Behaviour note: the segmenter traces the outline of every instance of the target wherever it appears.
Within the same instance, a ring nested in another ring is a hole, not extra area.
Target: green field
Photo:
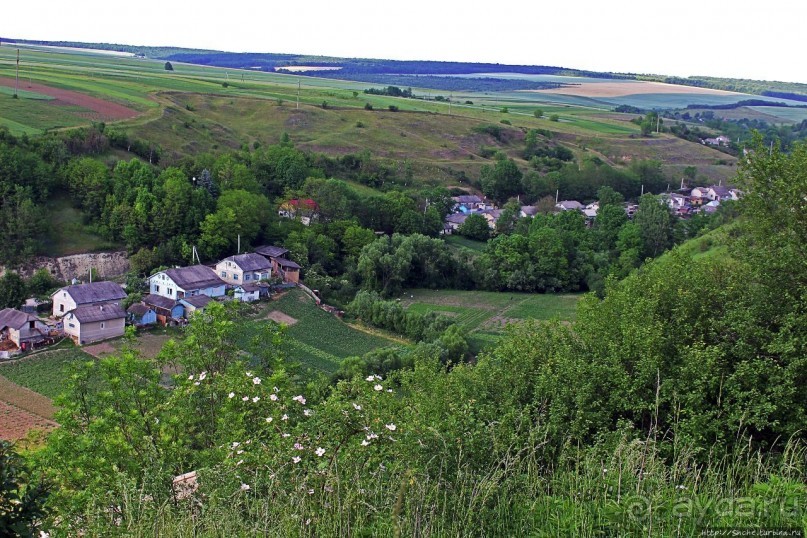
[[[317,307],[309,296],[300,290],[293,289],[267,305],[262,310],[265,315],[272,311],[279,311],[297,320],[293,325],[289,325],[283,340],[283,349],[289,359],[298,360],[304,365],[326,373],[335,372],[342,359],[351,356],[359,356],[377,348],[401,345],[380,336],[365,333],[352,328],[336,317]]]
[[[123,246],[111,243],[100,236],[90,227],[84,224],[82,212],[74,207],[67,194],[55,196],[49,200],[47,207],[51,228],[47,236],[43,250],[48,255],[54,257],[65,256],[75,254],[119,249]]]
[[[469,332],[469,338],[473,352],[477,351],[497,341],[506,325],[529,319],[573,321],[579,294],[530,294],[471,291],[414,289],[404,291],[401,301],[410,311],[425,313],[433,311],[453,319]]]
[[[54,398],[60,395],[66,387],[67,376],[66,371],[68,365],[80,361],[91,361],[95,359],[72,344],[66,343],[61,345],[59,349],[44,351],[27,358],[8,364],[0,364],[0,375],[18,384],[50,398]]]

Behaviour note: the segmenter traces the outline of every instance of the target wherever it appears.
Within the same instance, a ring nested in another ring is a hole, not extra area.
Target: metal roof
[[[67,292],[78,305],[109,301],[121,300],[126,297],[126,293],[120,285],[113,282],[102,281],[69,286],[62,288],[54,293],[52,297],[61,292]]]
[[[168,269],[164,271],[177,285],[186,291],[224,285],[224,283],[216,274],[214,270],[209,267],[202,265],[193,265],[195,266],[184,267],[173,269]]]
[[[126,315],[123,309],[119,305],[112,303],[104,303],[100,304],[87,304],[79,306],[75,309],[71,310],[68,315],[72,314],[80,323],[87,323],[105,321],[116,319],[125,318]]]
[[[229,261],[236,264],[242,271],[259,271],[269,269],[271,268],[271,263],[263,256],[257,253],[246,253],[248,254],[233,255],[221,261]]]

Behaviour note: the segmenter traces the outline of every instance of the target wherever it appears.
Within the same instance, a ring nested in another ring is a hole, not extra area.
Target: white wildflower
[[[252,398],[253,403],[257,403],[260,399],[260,397],[256,396]]]
[[[234,392],[230,392],[227,397],[231,399],[235,397],[235,393]]]
[[[202,380],[206,379],[207,372],[205,371],[204,371],[200,374],[199,379],[200,381],[204,381]]]
[[[199,380],[198,382],[197,380],[195,383],[194,381],[194,386],[199,386],[200,384]]]
[[[254,385],[258,385],[261,384],[261,379],[258,377],[254,377],[252,380],[252,381]]]
[[[375,377],[373,375],[369,375],[366,379],[366,381],[371,382],[375,380]]]
[[[238,455],[240,455],[244,453],[244,450],[239,450],[235,453]]]
[[[188,380],[193,380],[194,378],[193,374],[192,376],[191,374],[188,378]]]
[[[390,423],[385,425],[387,429],[391,431],[395,431],[397,428],[397,427],[394,423]]]
[[[374,390],[379,391],[383,390],[383,389],[382,385],[378,384],[374,385]]]
[[[312,415],[312,411],[308,409],[305,409],[303,412],[305,416],[310,416]]]
[[[309,495],[313,495],[315,491],[314,489],[309,489],[308,492]]]
[[[326,452],[324,448],[320,447],[318,447],[315,452],[318,457],[322,457],[325,453]]]
[[[292,458],[293,463],[297,464],[298,463],[301,461],[301,458],[297,456],[296,456]]]
[[[306,399],[301,395],[299,395],[292,398],[294,401],[298,401],[301,405],[304,405],[306,403]]]
[[[302,450],[305,448],[299,443],[295,443],[294,445],[294,449],[298,450]]]
[[[253,376],[252,372],[248,372],[250,371],[246,372],[246,376],[249,377],[253,377]]]
[[[268,417],[265,419],[267,423],[271,423],[273,421],[273,417]]]
[[[278,397],[275,393],[271,394],[269,398],[273,401],[277,401],[278,399]]]
[[[383,380],[383,378],[379,375],[375,375],[374,378],[379,381]]]
[[[361,405],[355,403],[351,404],[353,405],[354,409],[360,411],[362,409]]]
[[[281,420],[286,421],[290,418],[287,416],[289,415],[285,414],[281,417]]]
[[[249,491],[251,488],[248,484],[242,483],[240,487],[241,491]]]
[[[244,396],[243,398],[242,396],[242,401],[248,401],[249,399],[249,397],[248,396]]]
[[[239,442],[233,442],[231,446],[232,449],[234,449],[241,445],[240,444]]]
[[[362,440],[361,445],[363,446],[367,446],[371,443],[369,441],[365,439],[366,440]]]

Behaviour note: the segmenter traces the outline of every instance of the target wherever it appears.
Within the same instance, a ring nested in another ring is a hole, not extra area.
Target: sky
[[[30,0],[26,2],[4,2],[0,24],[0,36],[8,38],[173,46],[243,52],[270,52],[370,58],[457,61],[558,66],[590,70],[687,76],[700,75],[807,83],[807,64],[801,55],[805,48],[802,38],[807,12],[807,2],[793,1],[641,0],[554,0],[501,0],[483,3],[412,0],[398,2],[362,0],[309,0],[290,2],[241,0],[214,3],[207,0],[139,0],[135,2]]]

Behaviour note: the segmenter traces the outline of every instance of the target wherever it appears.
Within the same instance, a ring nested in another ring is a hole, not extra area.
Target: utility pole
[[[238,234],[237,239],[237,254],[240,254],[240,234]]]
[[[657,113],[657,135],[660,131],[660,113]]]
[[[19,48],[17,49],[16,68],[16,78],[15,89],[14,98],[18,98],[19,75],[19,71],[20,53]]]
[[[297,100],[296,107],[298,109],[299,109],[300,101],[300,81],[298,78]]]

